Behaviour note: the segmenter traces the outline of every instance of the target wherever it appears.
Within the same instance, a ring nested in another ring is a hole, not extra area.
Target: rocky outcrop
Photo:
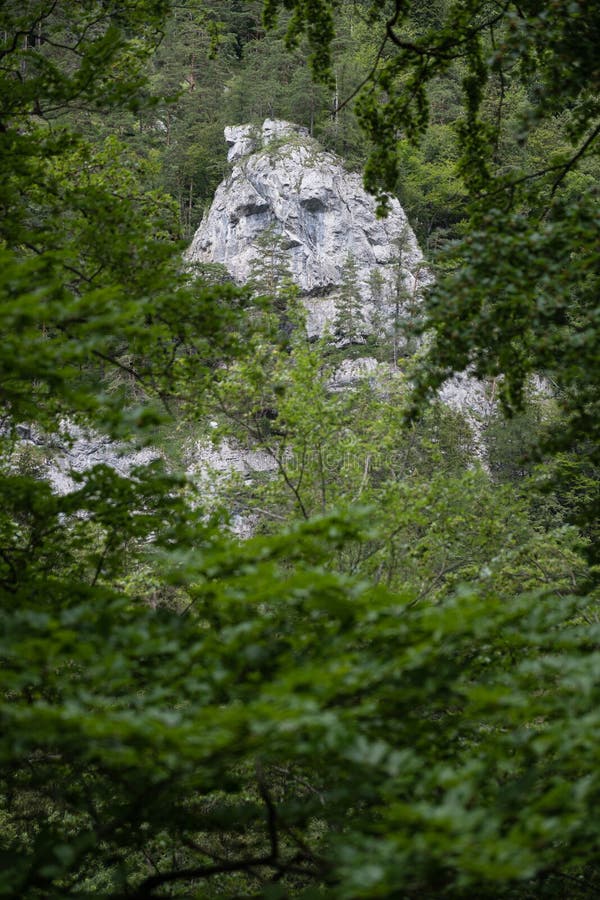
[[[40,475],[47,479],[56,493],[61,494],[69,493],[77,488],[76,475],[87,472],[97,465],[106,465],[122,476],[128,476],[134,467],[147,465],[161,455],[153,448],[136,449],[130,446],[118,444],[106,436],[94,431],[86,430],[71,422],[63,421],[59,434],[49,435],[29,426],[17,425],[15,431],[19,441],[19,450],[21,457],[30,447],[36,450],[35,463]]]
[[[223,263],[237,283],[244,284],[251,278],[256,262],[264,252],[259,239],[269,229],[279,237],[291,275],[301,291],[308,314],[308,330],[311,335],[321,334],[335,316],[336,298],[350,257],[355,268],[355,282],[364,303],[366,322],[377,303],[389,306],[395,299],[399,286],[406,301],[413,300],[420,287],[428,278],[416,238],[398,201],[392,197],[388,218],[377,218],[375,200],[363,189],[361,176],[347,171],[335,156],[323,150],[305,129],[287,122],[266,120],[261,128],[245,125],[224,129],[233,171],[217,189],[212,206],[201,222],[187,254],[188,262]]]
[[[388,218],[377,218],[375,200],[364,191],[360,175],[348,172],[334,155],[323,150],[305,129],[287,122],[266,120],[261,128],[245,125],[224,129],[233,171],[218,188],[210,209],[201,222],[186,256],[188,263],[220,263],[240,285],[249,281],[266,250],[261,240],[267,232],[275,235],[287,269],[299,288],[306,309],[308,334],[316,337],[335,321],[337,307],[346,285],[351,261],[351,280],[359,297],[365,330],[381,331],[391,310],[402,309],[405,320],[414,314],[421,287],[430,281],[416,238],[398,201],[391,197]],[[76,488],[74,476],[101,462],[126,476],[134,466],[149,462],[160,454],[148,448],[138,451],[116,445],[107,438],[69,425],[70,438],[51,447],[46,437],[29,434],[20,435],[22,443],[43,450],[45,474],[59,494]],[[207,438],[187,449],[186,472],[209,494],[232,473],[245,480],[276,469],[276,461],[267,452],[224,440],[216,443]],[[390,375],[390,366],[366,356],[341,360],[328,385],[332,392],[346,391],[366,379],[376,387]],[[440,394],[445,403],[471,415],[474,431],[487,410],[485,388],[464,377],[449,382]],[[241,534],[247,523],[233,523]],[[364,343],[360,337],[351,343]]]

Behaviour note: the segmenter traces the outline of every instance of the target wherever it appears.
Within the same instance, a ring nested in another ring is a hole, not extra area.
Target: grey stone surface
[[[375,200],[363,188],[361,176],[347,171],[338,158],[322,149],[303,128],[284,121],[266,120],[261,129],[248,125],[226,128],[225,134],[233,167],[230,175],[218,187],[211,208],[203,219],[186,254],[189,262],[214,262],[224,264],[237,283],[243,284],[250,278],[253,264],[261,252],[256,242],[267,228],[273,228],[283,239],[287,247],[288,265],[305,298],[309,335],[319,335],[335,315],[335,291],[340,287],[347,258],[351,254],[356,265],[358,286],[364,301],[367,320],[372,298],[371,278],[374,270],[380,273],[389,303],[400,272],[405,294],[411,298],[429,278],[416,238],[398,201],[392,197],[388,218],[377,219]]]
[[[344,359],[334,373],[329,383],[329,388],[333,391],[340,391],[352,386],[363,379],[372,379],[377,377],[380,373],[388,368],[386,364],[379,364],[375,358],[371,357],[360,357],[356,359]]]
[[[126,476],[137,466],[143,466],[158,458],[160,454],[156,449],[148,447],[137,450],[129,446],[120,445],[106,436],[90,430],[85,430],[71,422],[64,421],[61,427],[62,434],[54,435],[47,435],[27,426],[17,426],[17,432],[23,445],[31,444],[43,450],[44,454],[44,476],[50,483],[54,491],[59,494],[65,494],[77,489],[78,485],[73,476],[78,473],[83,473],[100,464],[107,465],[121,475]]]
[[[245,447],[232,440],[222,439],[217,445],[208,440],[196,443],[190,454],[193,460],[187,470],[188,475],[198,478],[204,483],[207,477],[211,481],[224,474],[228,475],[234,472],[244,476],[250,476],[255,473],[272,471],[276,469],[276,462],[272,456],[264,450]]]

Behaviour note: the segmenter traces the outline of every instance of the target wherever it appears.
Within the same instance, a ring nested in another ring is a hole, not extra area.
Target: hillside
[[[85,0],[10,0],[0,6],[0,486],[0,897],[28,900],[92,897],[134,900],[165,897],[365,900],[369,898],[531,900],[597,895],[599,834],[598,527],[600,447],[598,373],[599,14],[595,2],[451,0],[396,2],[313,0]],[[476,384],[480,401],[467,415],[463,393]]]

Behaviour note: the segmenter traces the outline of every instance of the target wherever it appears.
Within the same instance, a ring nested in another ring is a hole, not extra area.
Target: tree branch
[[[511,191],[516,187],[526,182],[549,175],[555,172],[559,173],[553,184],[551,192],[552,199],[561,183],[568,173],[585,154],[588,149],[600,134],[600,122],[572,157],[565,163],[559,163],[540,169],[499,185],[493,190],[478,193],[475,197],[479,199],[494,197],[506,191]]]
[[[257,761],[255,766],[258,786],[260,795],[264,802],[267,809],[267,826],[271,850],[271,856],[274,861],[279,857],[279,844],[277,828],[277,816],[275,806],[269,793],[264,776],[264,772],[261,762]]]
[[[312,874],[303,869],[299,870],[292,865],[278,865],[279,855],[279,841],[277,827],[277,816],[276,809],[267,787],[261,763],[257,761],[256,770],[259,792],[265,804],[267,811],[267,828],[270,846],[269,854],[236,861],[221,860],[211,865],[205,865],[155,874],[144,879],[133,893],[128,895],[129,900],[144,900],[158,888],[177,881],[187,881],[200,878],[208,878],[216,875],[237,872],[248,872],[252,874],[254,868],[264,866],[271,866],[281,871],[295,871],[302,875]]]
[[[215,865],[200,866],[166,872],[146,877],[132,894],[123,895],[122,900],[144,900],[158,888],[177,881],[187,881],[200,878],[206,878],[221,874],[248,871],[257,866],[269,865],[274,863],[271,855],[264,856],[228,862],[224,861]]]
[[[551,197],[553,198],[561,182],[566,176],[568,173],[584,155],[586,151],[600,133],[600,123],[599,123],[571,159],[567,163],[562,166],[562,171],[561,173],[554,182],[551,193]]]

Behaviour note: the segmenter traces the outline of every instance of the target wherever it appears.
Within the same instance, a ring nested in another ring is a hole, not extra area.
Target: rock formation
[[[16,428],[20,456],[31,449],[37,451],[34,458],[39,474],[49,481],[54,491],[59,494],[69,493],[77,488],[73,475],[87,472],[97,465],[106,465],[122,476],[128,476],[134,467],[147,465],[160,456],[157,450],[148,447],[140,449],[118,444],[106,436],[95,431],[85,430],[74,423],[65,420],[61,424],[61,431],[57,434],[49,435],[29,426],[19,425]]]
[[[412,315],[421,287],[431,280],[416,239],[398,200],[391,198],[388,218],[377,219],[375,200],[363,189],[360,175],[348,172],[334,155],[323,150],[305,129],[287,122],[266,120],[261,128],[245,125],[224,129],[233,171],[218,187],[211,207],[203,219],[185,256],[189,263],[222,263],[237,283],[248,283],[266,250],[261,242],[266,232],[276,236],[288,272],[298,286],[306,309],[308,334],[317,337],[336,322],[336,308],[350,279],[357,290],[366,331],[378,332],[390,311],[401,306],[406,317]],[[138,452],[118,446],[101,435],[89,434],[70,426],[71,441],[55,447],[46,460],[46,476],[59,494],[75,489],[74,475],[102,462],[125,476],[134,465],[149,462],[159,454],[148,448]],[[190,449],[186,471],[208,491],[231,472],[250,479],[258,472],[270,472],[276,464],[266,452],[226,441],[214,446],[209,435]],[[465,377],[450,380],[439,395],[449,406],[462,409],[478,434],[478,425],[489,406],[483,386]],[[332,392],[344,391],[363,378],[373,379],[390,368],[371,357],[343,359],[329,386]],[[24,444],[46,445],[45,439],[31,434],[20,436]],[[248,533],[248,522],[241,519],[233,525],[240,534]]]
[[[222,263],[237,283],[243,284],[251,278],[256,261],[264,251],[259,239],[269,229],[279,237],[291,276],[300,288],[307,311],[309,335],[318,335],[335,317],[336,293],[342,284],[349,258],[353,261],[357,286],[364,304],[366,322],[371,318],[376,302],[391,305],[400,286],[404,302],[415,297],[421,284],[428,279],[416,238],[398,201],[392,198],[388,218],[377,219],[375,200],[363,189],[361,176],[347,171],[335,156],[323,150],[305,129],[287,122],[266,120],[261,129],[248,125],[225,128],[225,136],[233,169],[217,189],[212,206],[201,222],[187,254],[189,262]]]

